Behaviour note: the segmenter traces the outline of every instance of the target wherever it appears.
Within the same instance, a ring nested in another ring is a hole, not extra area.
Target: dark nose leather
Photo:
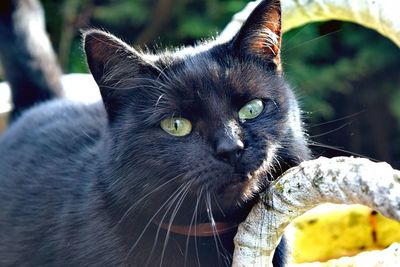
[[[215,152],[218,158],[229,163],[234,167],[243,150],[244,146],[243,142],[238,138],[234,138],[224,135],[226,136],[220,136],[216,141],[215,148]]]

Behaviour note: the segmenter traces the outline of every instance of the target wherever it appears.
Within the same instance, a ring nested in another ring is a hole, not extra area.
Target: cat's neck
[[[203,223],[194,224],[188,225],[170,224],[166,223],[160,223],[153,221],[154,224],[163,229],[171,233],[187,236],[196,237],[210,237],[218,235],[221,235],[226,233],[237,229],[237,224],[223,222]]]

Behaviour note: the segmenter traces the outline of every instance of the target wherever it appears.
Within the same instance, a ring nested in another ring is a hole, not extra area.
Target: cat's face
[[[246,202],[252,200],[271,178],[299,161],[307,154],[299,118],[299,111],[294,97],[282,78],[279,61],[280,27],[280,9],[273,4],[267,3],[257,8],[242,29],[232,41],[224,44],[205,45],[209,48],[188,49],[174,53],[169,52],[161,55],[145,56],[133,50],[114,37],[98,31],[92,31],[86,34],[86,49],[90,68],[100,88],[110,121],[111,157],[113,161],[111,183],[118,196],[133,205],[138,201],[159,222],[173,215],[178,223],[190,223],[195,213],[200,214],[198,220],[207,220],[210,210],[219,221],[232,215]]]

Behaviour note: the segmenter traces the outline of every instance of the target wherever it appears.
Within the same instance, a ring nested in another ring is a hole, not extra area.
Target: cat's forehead
[[[164,86],[158,98],[153,100],[158,104],[156,110],[160,117],[175,115],[202,117],[202,118],[211,119],[217,114],[236,114],[239,109],[248,102],[255,99],[274,99],[279,98],[284,99],[286,90],[281,78],[275,74],[267,70],[257,62],[250,60],[242,60],[228,54],[219,53],[213,50],[183,57],[173,58],[169,57],[160,62],[162,72],[158,77]]]
[[[262,97],[266,97],[274,95],[277,86],[276,77],[255,63],[250,61],[241,61],[236,58],[220,55],[214,55],[210,52],[207,52],[177,60],[164,67],[165,81],[172,92],[175,91],[183,98],[189,99],[196,99],[202,96],[204,97],[214,95],[224,98],[233,99],[231,98]]]

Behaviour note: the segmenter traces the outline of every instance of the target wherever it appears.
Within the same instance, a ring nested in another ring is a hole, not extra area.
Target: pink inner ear
[[[260,30],[257,31],[254,39],[250,46],[252,52],[261,56],[266,57],[273,58],[276,65],[279,66],[280,64],[280,57],[281,31],[281,16],[280,11],[272,8],[267,11],[263,21],[263,25]]]

